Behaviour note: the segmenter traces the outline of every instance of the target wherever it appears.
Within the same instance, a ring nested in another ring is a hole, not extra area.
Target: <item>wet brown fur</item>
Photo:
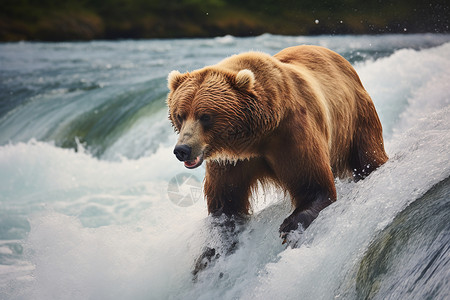
[[[167,101],[169,108],[169,117],[175,129],[188,140],[192,134],[196,136],[195,152],[202,151],[207,162],[204,191],[210,213],[248,214],[250,209],[250,196],[258,181],[274,182],[290,193],[296,213],[311,210],[311,221],[297,220],[306,227],[317,216],[318,212],[337,198],[333,177],[346,177],[352,175],[358,180],[367,176],[388,159],[383,146],[382,128],[373,103],[352,66],[341,56],[325,48],[313,46],[298,46],[284,49],[273,57],[262,53],[253,52],[232,56],[215,65],[184,74],[174,73],[169,76],[170,92]],[[197,124],[203,113],[213,115],[212,125],[208,128]],[[237,81],[237,73],[245,68],[254,74],[254,81],[245,74]],[[189,134],[182,132],[187,125],[197,129]]]

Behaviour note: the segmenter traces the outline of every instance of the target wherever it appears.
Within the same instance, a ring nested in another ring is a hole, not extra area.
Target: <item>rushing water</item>
[[[0,43],[0,299],[365,299],[447,299],[450,295],[450,108],[450,35],[415,35],[287,37],[267,35],[251,38],[224,37],[205,39],[71,43]],[[301,246],[294,249],[283,246],[278,236],[278,226],[290,211],[289,200],[277,190],[258,191],[253,216],[239,237],[239,247],[233,254],[219,258],[215,264],[199,274],[197,281],[192,280],[193,263],[205,244],[209,242],[207,210],[200,190],[205,168],[186,170],[171,153],[176,137],[167,119],[165,104],[167,74],[172,70],[186,71],[215,63],[232,54],[252,50],[273,54],[286,47],[300,44],[322,45],[339,52],[353,64],[374,101],[382,121],[389,161],[366,179],[357,183],[337,181],[338,201],[326,209],[300,238]]]

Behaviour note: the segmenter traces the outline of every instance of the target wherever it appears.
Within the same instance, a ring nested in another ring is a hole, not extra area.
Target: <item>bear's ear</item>
[[[173,71],[171,71],[168,76],[168,87],[171,91],[175,91],[183,81],[187,78],[188,74],[189,73],[181,74],[179,71],[175,70]]]
[[[244,70],[239,71],[236,76],[236,84],[238,88],[242,89],[249,90],[253,89],[255,82],[255,78],[254,73],[250,70],[246,69],[242,69]]]

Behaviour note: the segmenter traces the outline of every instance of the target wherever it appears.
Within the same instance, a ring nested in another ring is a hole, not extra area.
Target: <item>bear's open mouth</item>
[[[201,165],[203,161],[203,155],[196,157],[194,160],[184,161],[184,164],[186,168],[193,169]]]

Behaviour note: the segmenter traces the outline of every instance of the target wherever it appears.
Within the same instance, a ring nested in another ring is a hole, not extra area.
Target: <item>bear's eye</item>
[[[210,123],[212,119],[210,115],[208,114],[204,114],[202,115],[201,115],[199,120],[201,120],[199,121],[205,125],[209,124]]]
[[[181,114],[177,114],[176,117],[179,123],[183,123],[184,118]]]

